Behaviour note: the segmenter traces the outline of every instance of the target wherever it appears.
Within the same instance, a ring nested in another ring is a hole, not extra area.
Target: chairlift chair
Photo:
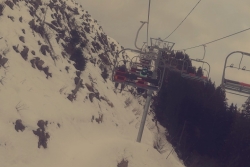
[[[154,68],[153,67],[153,66],[146,64],[145,64],[138,62],[133,62],[133,60],[137,60],[133,57],[131,60],[131,67],[124,70],[125,69],[118,68],[122,65],[119,65],[119,63],[124,61],[122,60],[118,62],[116,60],[115,66],[113,70],[112,81],[116,83],[119,83],[132,86],[135,87],[144,89],[149,90],[155,91],[159,91],[160,88],[162,83],[162,78],[156,79],[158,78],[152,78],[152,76],[150,76],[150,72],[153,73],[150,69]],[[145,78],[145,76],[140,75],[140,73],[145,67],[149,69],[148,73]]]
[[[198,76],[194,73],[192,73],[188,72],[188,69],[184,69],[185,68],[185,64],[184,62],[182,68],[181,72],[181,76],[184,78],[192,80],[199,82],[202,82],[207,83],[208,81],[208,80],[210,73],[210,64],[202,60],[198,59],[191,59],[189,60],[197,62],[202,63],[202,68],[203,66],[203,64],[207,64],[208,66],[207,76],[204,76],[204,73],[202,76]],[[187,68],[192,67],[188,65],[187,65]],[[202,71],[204,70],[203,68]]]
[[[181,73],[183,66],[183,65],[185,61],[185,54],[184,57],[181,59],[177,59],[176,57],[176,53],[174,54],[175,56],[171,58],[170,57],[170,61],[167,65],[167,66],[170,72],[171,71]],[[181,65],[181,69],[178,68],[178,65]],[[182,64],[179,63],[180,61],[181,63]]]
[[[165,41],[159,38],[150,38],[151,44],[151,46],[156,48],[159,49],[169,52],[170,52],[175,44],[175,43],[167,41]]]
[[[233,94],[246,97],[249,97],[250,93],[250,84],[242,82],[229,79],[226,79],[225,76],[226,68],[234,68],[234,69],[247,71],[249,72],[250,70],[247,70],[245,66],[243,67],[241,67],[241,63],[243,58],[243,56],[250,56],[250,53],[248,53],[240,51],[236,51],[232,52],[226,57],[223,71],[221,87],[224,89],[229,90],[234,92],[226,92]],[[232,64],[229,66],[227,66],[227,61],[230,56],[235,53],[239,53],[242,54],[241,61],[240,59],[239,67],[234,67],[234,65]],[[243,94],[238,94],[241,93]]]
[[[151,66],[151,62],[153,61],[145,60],[140,60],[140,63],[146,66]]]
[[[148,59],[142,59],[141,56],[135,56],[131,59],[131,63],[129,64],[135,64],[139,66],[151,66],[151,61],[148,61]],[[137,58],[139,58],[139,62],[138,63]]]
[[[147,89],[148,90],[159,91],[162,85],[163,79],[163,77],[165,73],[165,64],[164,62],[163,70],[161,74],[161,77],[157,76],[156,71],[154,71],[153,76],[153,78],[143,77],[133,73],[131,72],[137,72],[138,68],[138,65],[142,66],[143,68],[146,67],[150,68],[151,61],[143,61],[143,60],[139,63],[132,63],[133,61],[131,60],[131,69],[127,71],[121,71],[118,67],[117,59],[120,53],[126,50],[134,51],[135,52],[139,53],[141,58],[145,58],[145,57],[149,60],[154,60],[156,64],[155,65],[157,69],[153,69],[156,70],[158,69],[159,62],[159,58],[157,58],[157,54],[165,49],[165,51],[170,52],[172,48],[174,45],[174,43],[166,41],[160,40],[159,41],[159,45],[163,43],[164,46],[162,48],[160,47],[152,46],[152,39],[151,42],[151,47],[148,46],[148,51],[145,50],[145,54],[143,51],[143,47],[141,48],[137,47],[137,39],[140,31],[146,22],[141,22],[142,24],[138,30],[136,35],[135,42],[134,41],[135,46],[138,50],[131,49],[127,48],[122,50],[117,53],[115,62],[112,74],[112,81],[117,83],[121,83],[139,88]],[[154,85],[155,81],[157,81],[157,77],[159,78],[158,81],[159,79],[158,85]]]

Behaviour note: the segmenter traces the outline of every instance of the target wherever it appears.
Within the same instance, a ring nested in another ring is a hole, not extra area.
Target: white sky
[[[170,41],[176,43],[173,49],[176,50],[183,49],[202,44],[223,37],[250,27],[249,17],[250,5],[250,0],[244,0],[239,1],[231,0],[202,0],[199,4],[179,28],[167,39]],[[117,40],[122,46],[127,47],[134,48],[134,41],[135,35],[140,25],[140,21],[146,21],[147,19],[148,0],[93,0],[75,0],[82,4],[84,9],[88,10],[92,17],[98,20],[99,23],[107,34]],[[199,0],[191,0],[187,1],[179,0],[174,0],[170,1],[160,0],[155,1],[151,0],[151,10],[149,30],[149,37],[157,38],[159,37],[163,39],[168,36],[185,17]],[[207,45],[206,50],[207,50],[205,60],[211,64],[211,71],[210,76],[217,86],[220,85],[225,58],[230,53],[237,50],[248,52],[250,52],[248,45],[250,42],[250,30],[242,33],[214,43]],[[235,70],[226,74],[229,79],[250,83],[250,79],[249,74],[240,70],[240,71]],[[203,54],[203,47],[185,51],[187,54],[191,55],[191,58],[201,58]],[[233,95],[228,95],[229,103],[233,102],[238,103],[238,106],[245,101],[246,98]],[[146,39],[146,26],[144,26],[138,41],[139,47]],[[240,58],[240,55],[234,55],[235,59],[231,59],[229,64],[233,63],[236,65]],[[249,64],[250,58],[243,60],[244,64]],[[250,70],[250,65],[246,67]]]

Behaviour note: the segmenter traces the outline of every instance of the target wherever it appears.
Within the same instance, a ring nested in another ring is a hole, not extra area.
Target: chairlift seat
[[[146,84],[147,82],[140,80],[135,81],[137,82],[129,81],[128,80],[124,83],[126,84],[134,87],[145,89],[148,90],[157,91],[159,88],[156,86],[154,86]]]
[[[154,91],[158,90],[158,87],[156,86],[148,85],[148,82],[147,82],[143,80],[139,80],[136,82],[136,86],[140,88],[151,90],[155,90]]]
[[[223,84],[225,88],[230,90],[239,92],[243,93],[250,94],[250,84],[245,83],[231,80],[228,79],[224,79],[224,83]]]
[[[151,62],[149,61],[140,60],[140,63],[147,64],[151,64]]]
[[[192,73],[190,73],[186,74],[188,73],[183,73],[181,74],[183,78],[189,79],[201,82],[207,82],[208,78],[204,76],[198,77],[200,76],[196,76],[196,74]]]
[[[118,83],[124,83],[126,81],[126,77],[124,76],[115,75],[114,77],[114,81]]]
[[[142,59],[141,57],[140,62],[145,62],[150,63],[152,61],[149,59]]]
[[[141,62],[142,66],[145,67],[149,67],[151,65],[149,63],[145,63]]]
[[[145,64],[136,62],[133,64],[138,67],[146,67],[144,66],[148,67],[151,66],[149,64]]]
[[[122,72],[124,71],[117,70],[116,72],[115,70],[115,75],[124,76],[126,76],[127,72]]]
[[[124,83],[127,79],[126,74],[127,76],[127,73],[122,71],[116,70],[118,71],[115,71],[114,77],[114,81],[118,83]]]
[[[148,83],[146,81],[142,80],[137,80],[136,83],[136,85],[143,87],[149,86],[148,85]]]
[[[132,67],[130,70],[130,72],[135,73],[137,72],[137,68]]]

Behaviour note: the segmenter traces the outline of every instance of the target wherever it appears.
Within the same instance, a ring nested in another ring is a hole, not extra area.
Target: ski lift
[[[227,68],[234,68],[238,70],[250,71],[250,70],[247,70],[245,66],[241,67],[241,63],[243,58],[243,56],[250,56],[250,53],[248,53],[240,51],[234,51],[236,52],[231,52],[226,58],[224,66],[224,70],[223,71],[221,87],[227,90],[234,91],[232,92],[227,92],[229,93],[241,96],[247,97],[250,95],[250,84],[241,82],[239,81],[235,81],[230,79],[226,79],[225,76],[226,67]],[[241,53],[242,55],[239,65],[239,67],[234,67],[234,64],[232,64],[229,66],[227,66],[227,60],[232,54],[236,54],[234,53]],[[243,94],[247,94],[248,96],[244,95]],[[243,93],[241,94],[238,93]]]
[[[172,49],[175,44],[175,43],[167,41],[165,41],[159,38],[150,38],[151,43],[151,47],[153,47],[157,49],[161,49],[163,51],[171,52]]]
[[[185,68],[185,64],[184,62],[182,68],[181,72],[181,76],[184,78],[196,81],[201,82],[207,83],[210,73],[210,64],[200,59],[190,59],[192,63],[192,61],[198,62],[203,64],[202,65],[201,68],[202,72],[205,71],[207,72],[207,74],[205,77],[203,73],[202,76],[196,76],[198,75],[193,72],[189,72],[189,70],[187,70],[191,67],[192,69],[191,63],[187,63],[186,70]],[[205,69],[203,69],[203,65],[206,64],[208,65],[208,71]]]
[[[151,64],[151,60],[147,59],[144,59],[143,62],[141,58],[140,57],[139,62],[136,61],[138,57],[139,56],[134,56],[131,60],[131,67],[130,72],[135,73],[133,74],[138,74],[142,72],[142,74],[145,70],[148,72],[146,72],[148,76],[152,76],[154,69],[154,68]]]
[[[161,87],[163,82],[163,78],[165,74],[165,68],[166,70],[165,62],[163,62],[163,68],[158,68],[160,67],[159,63],[161,58],[160,55],[163,51],[168,52],[170,53],[172,48],[174,45],[174,43],[166,41],[160,40],[162,39],[157,39],[157,46],[153,46],[152,44],[153,38],[151,38],[151,45],[149,48],[148,43],[143,44],[142,48],[137,47],[137,44],[136,46],[138,36],[141,29],[146,23],[148,24],[148,22],[144,22],[141,21],[142,24],[138,30],[136,36],[134,44],[135,46],[138,50],[131,49],[127,48],[122,50],[116,54],[114,66],[112,74],[112,81],[117,83],[121,83],[135,87],[144,89],[148,90],[159,91]],[[122,70],[117,60],[120,53],[124,52],[125,50],[129,50],[133,52],[139,53],[139,56],[132,57],[130,64],[130,68],[128,69]],[[148,48],[144,50],[143,49],[143,48],[145,44]],[[133,61],[134,59],[137,60],[138,57],[139,59],[139,63],[138,61]],[[151,66],[152,62],[154,62],[154,66]]]
[[[157,71],[161,71],[158,68],[154,68],[153,66],[148,63],[145,63],[145,60],[150,60],[145,58],[144,62],[137,61],[137,58],[140,58],[140,56],[134,56],[131,60],[130,64],[131,66],[127,68],[128,67],[123,67],[126,65],[119,65],[119,63],[124,61],[122,60],[118,62],[117,59],[118,55],[117,54],[116,59],[116,60],[113,71],[112,80],[114,82],[128,85],[139,88],[146,89],[146,90],[159,91],[161,87],[165,70],[165,69],[159,73],[161,74],[157,75]],[[139,52],[140,54],[144,56],[146,54],[137,50],[136,49],[137,54]],[[120,54],[122,51],[127,50],[136,51],[132,49],[125,49],[117,53]],[[154,55],[154,53],[146,53],[150,54]]]
[[[136,64],[140,66],[151,66],[152,60],[151,58],[150,60],[150,56],[146,56],[148,57],[142,55],[140,56],[134,56],[131,60],[131,64]]]

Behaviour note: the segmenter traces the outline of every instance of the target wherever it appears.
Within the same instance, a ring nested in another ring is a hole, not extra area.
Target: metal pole
[[[139,142],[140,144],[144,128],[147,115],[151,100],[153,91],[152,90],[148,90],[147,95],[146,103],[145,104],[144,111],[143,113],[141,122],[137,138],[137,142]],[[155,69],[153,74],[153,78],[156,78],[157,76],[157,71],[161,55],[161,52],[158,52],[158,56],[155,62]],[[150,53],[153,54],[154,56],[154,53]]]
[[[150,103],[152,96],[152,92],[153,92],[152,90],[148,90],[147,98],[146,103],[145,105],[143,114],[139,130],[137,138],[137,142],[139,142],[140,144],[142,136],[143,132],[146,119]]]
[[[148,45],[148,40],[149,30],[149,26],[150,12],[151,0],[149,0],[148,11],[148,15],[147,28],[147,47]]]
[[[144,25],[144,24],[148,22],[145,22],[141,21],[142,24],[138,30],[136,36],[134,44],[136,48],[140,50],[141,49],[137,46],[136,42],[137,43],[138,36],[141,29]]]

